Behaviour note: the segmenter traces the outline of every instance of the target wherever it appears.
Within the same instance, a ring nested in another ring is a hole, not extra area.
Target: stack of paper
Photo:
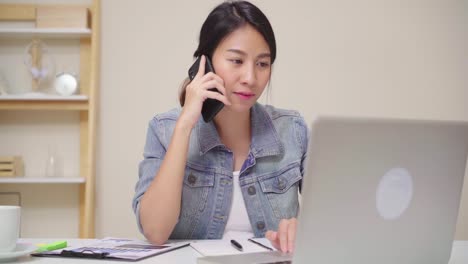
[[[246,238],[234,239],[242,245],[243,250],[241,251],[237,249],[231,244],[230,239],[214,240],[199,240],[191,242],[191,247],[197,251],[204,256],[209,256],[226,255],[247,253],[260,252],[266,252],[271,251],[251,241]],[[274,249],[268,239],[264,238],[251,238],[255,241],[270,248]]]

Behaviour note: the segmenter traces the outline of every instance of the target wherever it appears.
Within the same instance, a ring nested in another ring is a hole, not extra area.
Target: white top
[[[239,171],[233,171],[233,193],[231,207],[227,224],[226,225],[224,233],[223,238],[228,238],[235,234],[236,236],[241,233],[245,233],[246,237],[254,237],[252,229],[248,216],[247,211],[244,200],[242,195],[240,186],[239,181]]]

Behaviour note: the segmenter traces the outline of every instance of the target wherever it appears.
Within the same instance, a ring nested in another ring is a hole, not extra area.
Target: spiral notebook
[[[189,242],[174,242],[161,245],[153,245],[145,241],[128,239],[114,238],[105,238],[86,245],[74,246],[63,249],[30,254],[33,256],[40,257],[62,257],[98,259],[113,260],[138,261],[150,257],[162,254],[174,250],[191,245]]]

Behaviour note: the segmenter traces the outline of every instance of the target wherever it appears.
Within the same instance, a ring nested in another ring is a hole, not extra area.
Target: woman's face
[[[239,112],[247,111],[252,107],[261,95],[265,88],[269,80],[271,71],[271,58],[269,46],[261,34],[250,25],[246,25],[234,31],[221,41],[215,50],[212,59],[213,66],[217,75],[219,75],[224,81],[224,85],[226,89],[226,96],[232,105],[227,107],[232,110]]]

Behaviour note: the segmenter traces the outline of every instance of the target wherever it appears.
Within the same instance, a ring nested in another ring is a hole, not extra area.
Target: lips
[[[242,98],[243,99],[249,99],[255,96],[255,94],[248,92],[234,92],[234,94],[235,94]]]

